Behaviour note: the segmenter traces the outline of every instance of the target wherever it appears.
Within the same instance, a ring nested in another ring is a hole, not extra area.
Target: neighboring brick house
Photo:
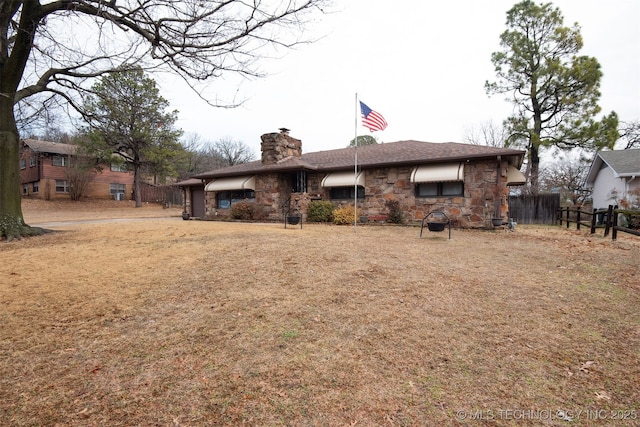
[[[194,180],[182,183],[185,193],[185,213],[206,218],[229,216],[231,205],[242,200],[252,201],[267,220],[282,220],[284,213],[295,205],[305,214],[311,200],[330,200],[336,206],[353,205],[357,188],[359,213],[372,217],[383,217],[388,214],[386,201],[398,199],[405,219],[409,223],[422,220],[431,211],[442,211],[448,214],[454,225],[459,227],[482,228],[491,226],[493,216],[508,220],[508,186],[525,184],[524,175],[519,171],[525,152],[521,150],[455,143],[430,143],[410,140],[302,154],[302,143],[284,131],[262,135],[262,160],[214,170],[194,176]],[[203,193],[188,191],[191,185],[204,188],[204,212],[200,215],[193,212],[193,195]],[[358,175],[354,173],[357,155]]]
[[[21,140],[20,171],[21,190],[23,195],[42,199],[69,198],[70,183],[69,174],[69,167],[76,154],[77,146],[73,145],[29,139]],[[131,199],[133,184],[133,173],[121,165],[113,164],[102,165],[102,171],[94,171],[84,196],[89,198],[122,200]]]

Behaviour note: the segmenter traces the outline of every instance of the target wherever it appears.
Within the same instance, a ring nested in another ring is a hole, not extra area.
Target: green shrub
[[[333,211],[333,215],[334,219],[333,220],[334,224],[342,225],[345,224],[354,224],[356,213],[354,216],[354,207],[350,206],[346,206],[338,208]]]
[[[307,216],[307,221],[312,222],[333,222],[333,214],[334,208],[333,204],[329,201],[311,201],[308,207]]]
[[[242,201],[236,203],[232,205],[230,213],[231,217],[235,219],[248,220],[253,219],[254,211],[254,204],[247,201]]]
[[[397,200],[388,200],[385,204],[388,210],[389,214],[389,219],[392,223],[399,224],[404,223],[404,218],[403,213],[400,207],[400,202]]]

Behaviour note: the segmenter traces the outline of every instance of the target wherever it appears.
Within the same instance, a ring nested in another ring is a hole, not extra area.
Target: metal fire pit
[[[297,209],[295,209],[287,212],[284,217],[284,224],[286,229],[288,224],[294,226],[295,226],[299,225],[302,230],[302,216],[301,212]]]
[[[430,232],[442,232],[448,226],[449,235],[449,239],[451,239],[451,222],[448,216],[443,212],[439,211],[431,212],[424,217],[422,221],[420,233],[420,237],[422,237],[425,224]]]

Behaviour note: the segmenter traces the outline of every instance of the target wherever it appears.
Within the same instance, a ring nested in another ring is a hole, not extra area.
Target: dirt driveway
[[[518,227],[515,232],[454,230],[450,241],[444,233],[427,233],[421,240],[415,227],[375,226],[358,227],[311,224],[285,229],[282,224],[255,224],[181,220],[179,209],[150,206],[140,209],[109,203],[99,207],[25,202],[24,218],[33,224],[56,223],[56,233],[0,244],[0,425],[115,426],[306,425],[310,426],[539,425],[639,425],[640,412],[640,283],[638,279],[639,241],[636,236],[620,236],[618,241],[555,227]],[[117,218],[146,218],[142,221],[88,223],[73,222]]]

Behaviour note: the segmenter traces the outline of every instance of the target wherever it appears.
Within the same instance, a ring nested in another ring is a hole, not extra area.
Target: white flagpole
[[[357,222],[358,218],[357,211],[357,207],[358,189],[357,182],[358,168],[357,170],[358,162],[357,154],[358,142],[358,122],[359,114],[358,95],[356,91],[355,98],[356,103],[355,126],[355,136],[354,140],[355,144],[354,169],[354,233],[357,233]]]

